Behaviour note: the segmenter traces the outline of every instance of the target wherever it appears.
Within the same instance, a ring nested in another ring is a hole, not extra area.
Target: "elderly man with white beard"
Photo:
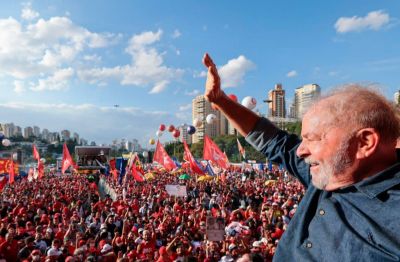
[[[222,112],[251,145],[267,156],[268,160],[281,164],[307,188],[306,194],[300,204],[294,217],[279,243],[273,261],[400,261],[400,165],[395,143],[400,135],[400,123],[395,107],[382,96],[374,91],[358,85],[350,85],[336,90],[314,104],[303,117],[302,124],[301,139],[278,128],[265,118],[261,117],[228,97],[221,88],[220,78],[216,67],[209,55],[205,54],[203,61],[208,70],[205,92],[206,99]]]

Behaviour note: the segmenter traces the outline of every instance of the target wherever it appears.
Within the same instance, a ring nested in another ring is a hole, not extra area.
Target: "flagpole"
[[[238,147],[239,156],[239,160],[241,164],[242,161],[242,155],[239,148]],[[235,128],[236,133],[235,131],[236,135],[237,141],[238,139],[238,133],[236,129]]]

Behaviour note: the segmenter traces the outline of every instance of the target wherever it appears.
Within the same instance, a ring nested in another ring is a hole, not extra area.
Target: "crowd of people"
[[[22,180],[6,187],[1,194],[0,259],[7,261],[235,261],[241,257],[252,256],[252,261],[270,261],[281,236],[289,223],[304,192],[303,186],[291,178],[283,171],[276,169],[271,172],[245,170],[237,171],[225,171],[224,181],[215,177],[212,181],[197,181],[194,175],[188,180],[179,180],[179,172],[172,173],[162,170],[155,171],[154,179],[138,182],[128,176],[121,185],[113,176],[99,175],[92,176],[76,174],[60,176],[50,175],[35,181]],[[219,218],[224,224],[224,235],[222,241],[209,241],[207,235],[209,217]],[[170,196],[164,186],[173,184],[186,185],[187,197]]]

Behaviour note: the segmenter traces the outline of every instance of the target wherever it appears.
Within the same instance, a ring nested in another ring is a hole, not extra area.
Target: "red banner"
[[[66,145],[66,143],[64,143],[63,147],[63,151],[62,168],[62,174],[64,174],[67,169],[71,166],[75,166],[74,162],[72,158]]]
[[[225,154],[221,151],[217,145],[207,136],[204,136],[204,142],[203,159],[205,160],[209,160],[215,163],[222,168],[227,169],[229,166],[229,161]]]
[[[163,166],[168,170],[172,170],[172,169],[176,168],[176,165],[165,150],[161,143],[158,140],[157,142],[156,149],[154,153],[153,160],[157,162]]]
[[[204,173],[204,171],[199,167],[194,158],[186,142],[187,141],[183,141],[184,145],[184,160],[188,161],[190,163],[190,167],[193,173],[203,175]]]

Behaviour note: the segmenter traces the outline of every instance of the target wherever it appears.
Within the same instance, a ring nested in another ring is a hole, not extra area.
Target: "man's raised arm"
[[[232,100],[223,92],[221,88],[221,84],[217,69],[210,56],[206,53],[203,58],[203,63],[208,69],[207,79],[205,87],[205,98],[210,102],[214,104],[227,118],[239,133],[245,136],[252,131],[257,122],[259,121],[260,117],[252,111],[238,103]]]

